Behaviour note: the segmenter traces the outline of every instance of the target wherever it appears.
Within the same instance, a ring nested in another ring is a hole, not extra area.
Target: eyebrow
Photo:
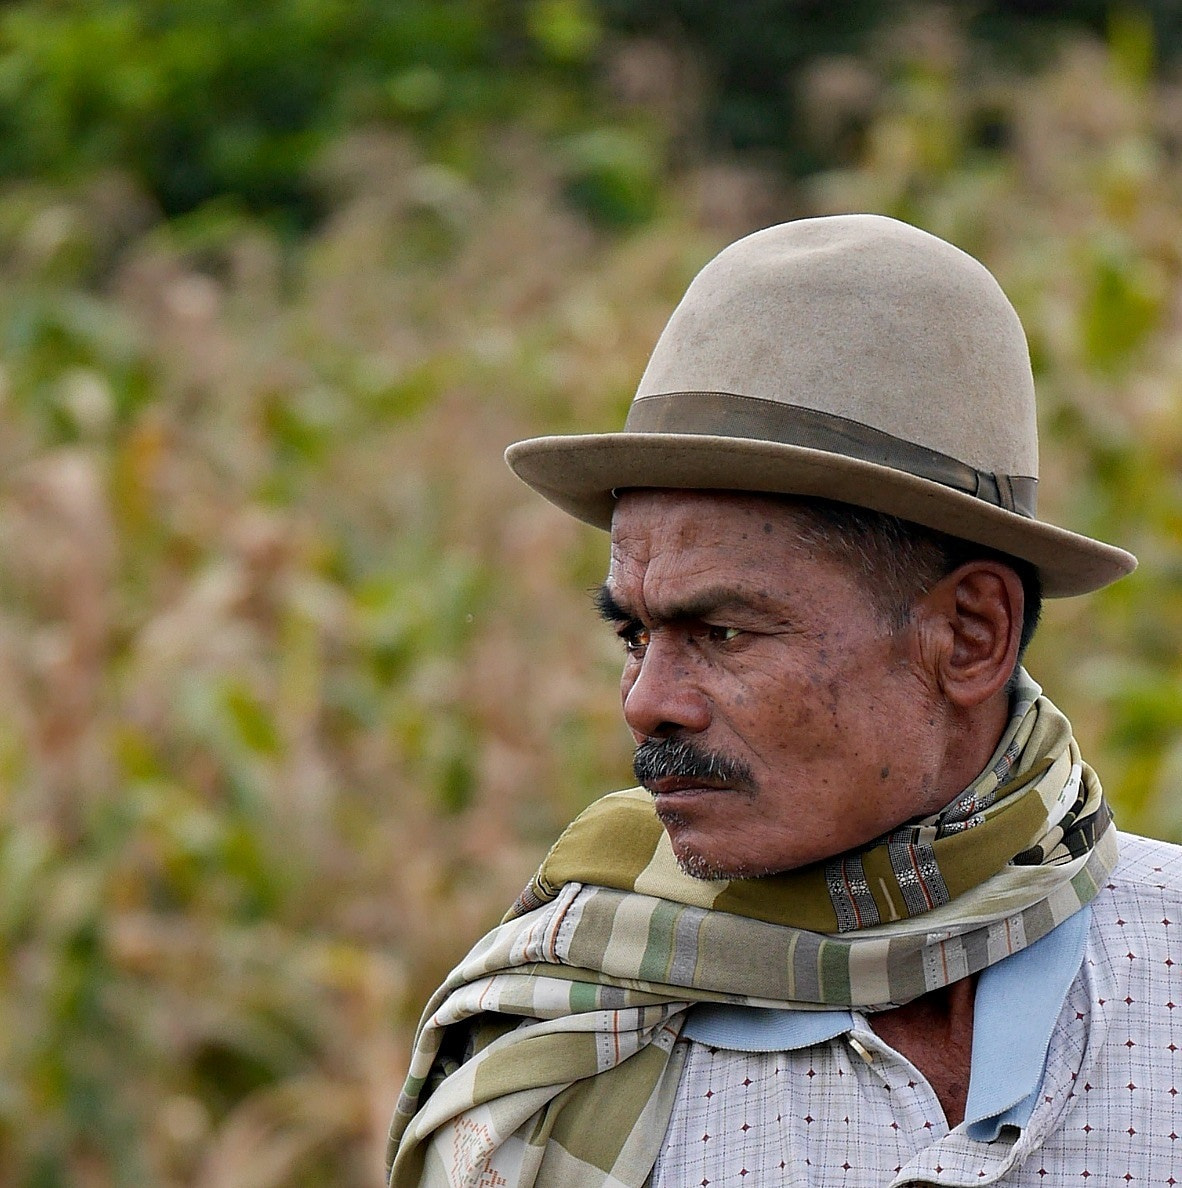
[[[728,586],[706,587],[681,601],[670,603],[657,618],[667,622],[672,622],[703,619],[724,612],[739,609],[750,611],[757,605],[755,600]],[[619,601],[605,582],[594,592],[594,601],[600,617],[609,623],[625,623],[635,621],[637,616]]]
[[[600,618],[610,624],[626,623],[632,621],[634,616],[625,609],[616,599],[605,581],[593,593],[593,601]]]

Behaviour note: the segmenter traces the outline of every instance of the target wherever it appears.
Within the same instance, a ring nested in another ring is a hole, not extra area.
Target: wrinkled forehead
[[[767,544],[772,541],[799,540],[806,521],[807,500],[751,492],[646,488],[622,490],[618,495],[611,526],[612,545],[624,548],[657,538],[689,547],[708,546],[716,547],[739,546],[753,540]]]
[[[645,578],[676,582],[706,579],[720,581],[750,579],[753,575],[785,572],[798,566],[803,557],[815,551],[806,546],[799,502],[780,497],[742,492],[690,491],[659,489],[632,489],[620,493],[613,518],[609,585]]]

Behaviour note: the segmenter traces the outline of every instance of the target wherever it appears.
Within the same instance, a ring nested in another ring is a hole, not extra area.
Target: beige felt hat
[[[510,446],[505,457],[515,473],[550,502],[591,525],[609,528],[617,490],[632,488],[720,489],[819,497],[881,511],[1028,560],[1038,568],[1048,597],[1093,591],[1132,571],[1137,562],[1130,553],[1035,519],[1038,462],[1034,389],[1025,337],[1015,311],[990,273],[976,260],[944,241],[905,223],[872,214],[798,220],[756,232],[727,247],[696,276],[655,347],[622,433],[533,438]]]

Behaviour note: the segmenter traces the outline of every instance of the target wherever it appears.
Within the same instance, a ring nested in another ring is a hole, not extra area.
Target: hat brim
[[[1046,597],[1065,597],[1098,590],[1133,571],[1137,559],[1124,550],[993,505],[977,497],[890,467],[802,446],[731,437],[647,432],[538,437],[513,444],[505,453],[507,464],[527,485],[562,510],[597,528],[609,529],[618,491],[633,488],[732,490],[829,499],[892,515],[943,533],[992,548],[1032,563],[1038,570]]]

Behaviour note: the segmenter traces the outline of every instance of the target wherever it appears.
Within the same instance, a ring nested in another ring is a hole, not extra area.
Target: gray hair
[[[955,538],[887,514],[821,499],[787,501],[800,521],[800,540],[809,547],[829,552],[850,564],[863,578],[880,613],[895,627],[905,624],[917,599],[945,576],[971,560],[993,560],[1005,564],[1016,573],[1024,590],[1024,610],[1019,647],[1020,660],[1041,618],[1042,584],[1034,565],[988,547]]]

